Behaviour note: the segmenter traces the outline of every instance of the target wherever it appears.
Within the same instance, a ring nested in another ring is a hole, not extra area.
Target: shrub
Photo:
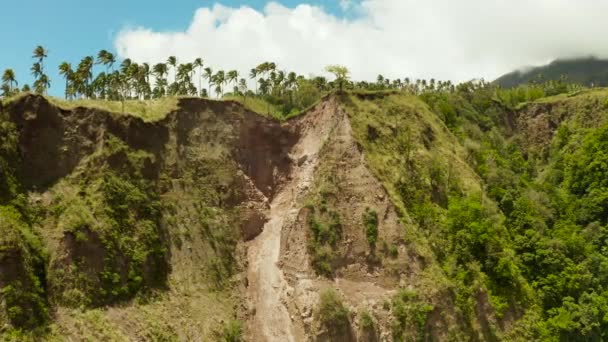
[[[327,210],[321,215],[317,217],[313,208],[308,218],[308,225],[312,233],[312,237],[308,242],[308,248],[311,255],[312,265],[317,273],[328,277],[332,275],[333,271],[332,263],[334,258],[333,248],[341,237],[342,233],[342,227],[339,215],[335,212]]]
[[[224,324],[222,338],[223,336],[223,341],[228,342],[238,342],[242,341],[242,335],[243,333],[242,328],[242,324],[237,320],[230,320]]]
[[[344,305],[336,292],[332,289],[328,289],[321,292],[318,310],[319,319],[321,323],[331,330],[336,329],[343,329],[349,327],[349,311]]]
[[[395,244],[391,244],[388,249],[388,255],[393,258],[396,258],[398,255],[398,246]]]
[[[375,249],[376,244],[378,237],[378,216],[376,211],[367,207],[363,215],[363,218],[367,240],[371,248]]]
[[[364,330],[368,330],[373,329],[374,325],[373,317],[371,315],[367,310],[365,310],[361,312],[360,317],[360,322],[361,326]]]

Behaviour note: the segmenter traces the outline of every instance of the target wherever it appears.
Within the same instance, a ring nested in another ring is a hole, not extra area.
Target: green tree
[[[13,69],[6,69],[3,74],[2,79],[3,84],[7,85],[9,94],[12,94],[14,89],[18,87],[18,82],[17,82],[15,73]],[[7,95],[5,94],[5,96],[9,96]]]
[[[249,75],[250,79],[253,79],[255,83],[255,92],[257,95],[258,91],[258,79],[257,81],[258,72],[257,68],[252,68],[250,71]]]
[[[205,77],[208,81],[208,90],[207,95],[209,96],[211,93],[211,85],[213,82],[213,72],[212,68],[208,67],[204,68],[204,79]]]
[[[161,63],[157,63],[153,68],[153,73],[156,79],[155,86],[153,93],[155,98],[159,98],[166,95],[166,88],[168,84],[166,77],[168,75],[168,71],[167,64]]]
[[[350,72],[349,71],[346,67],[338,65],[329,65],[331,66],[327,66],[325,70],[330,73],[332,73],[335,77],[335,81],[338,85],[339,93],[343,92],[344,87],[345,83],[349,80],[349,76]]]
[[[224,71],[220,69],[212,78],[212,80],[216,87],[216,93],[222,97],[223,97],[223,87],[227,80],[226,79],[226,75]]]
[[[196,58],[193,64],[194,68],[198,68],[198,73],[199,83],[198,92],[199,92],[198,96],[202,97],[203,91],[202,87],[203,71],[203,62],[202,58]]]
[[[65,98],[68,99],[69,95],[70,82],[73,77],[73,72],[71,64],[67,62],[62,62],[59,67],[59,72],[65,79]]]
[[[174,71],[174,84],[178,83],[177,82],[177,58],[174,56],[169,56],[166,63],[170,66],[172,66]],[[176,89],[178,88],[174,86],[170,88],[177,90]],[[175,93],[171,93],[171,95],[175,95]]]

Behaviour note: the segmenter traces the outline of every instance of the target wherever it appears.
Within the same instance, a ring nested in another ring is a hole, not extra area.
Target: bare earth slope
[[[302,198],[311,185],[313,174],[318,162],[318,155],[319,151],[335,127],[337,106],[335,102],[328,102],[318,106],[301,120],[295,120],[287,125],[299,132],[300,139],[290,152],[290,158],[295,163],[286,183],[280,186],[270,205],[269,220],[266,224],[262,233],[248,246],[249,276],[249,293],[255,313],[251,324],[252,340],[285,341],[301,341],[304,337],[301,327],[293,324],[286,304],[290,301],[289,294],[294,291],[286,281],[278,263],[280,254],[283,228],[293,222],[296,218],[298,210],[298,199]]]

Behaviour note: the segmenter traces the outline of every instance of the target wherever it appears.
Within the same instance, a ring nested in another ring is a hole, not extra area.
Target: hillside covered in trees
[[[333,79],[300,77],[268,61],[253,68],[245,79],[236,71],[213,71],[200,60],[180,65],[174,58],[152,67],[126,60],[114,71],[115,57],[105,51],[82,60],[75,69],[65,62],[65,100],[46,96],[50,81],[45,75],[45,50],[39,46],[34,53],[35,84],[25,88],[9,68],[4,72],[0,113],[0,333],[5,341],[126,340],[181,341],[306,341],[600,341],[608,338],[608,118],[608,91],[558,79],[527,83],[509,89],[478,80],[459,84],[434,80],[386,79],[380,75],[375,83],[351,80],[345,66],[328,66]]]
[[[600,59],[592,57],[586,58],[560,59],[553,61],[547,65],[536,67],[532,67],[506,74],[498,78],[495,82],[503,87],[513,87],[534,82],[566,80],[569,82],[580,84],[587,87],[603,87],[608,86],[608,60]]]

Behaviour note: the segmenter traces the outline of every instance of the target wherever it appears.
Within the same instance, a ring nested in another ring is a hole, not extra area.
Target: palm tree
[[[188,95],[192,93],[191,89],[196,87],[191,83],[194,68],[192,63],[187,63],[185,64],[181,64],[178,66],[177,79],[175,85],[175,89],[179,95]]]
[[[152,73],[150,67],[148,63],[144,63],[139,66],[138,70],[137,75],[138,88],[140,89],[140,94],[143,95],[143,99],[149,99],[151,92],[149,77]]]
[[[125,74],[131,65],[132,63],[131,59],[128,58],[123,60],[120,66],[120,71],[124,74]]]
[[[9,93],[13,93],[12,92],[14,88],[13,83],[15,87],[18,87],[18,82],[17,82],[15,73],[13,69],[6,69],[3,74],[2,78],[2,82],[8,86]]]
[[[32,74],[36,80],[37,79],[43,74],[42,68],[42,66],[39,62],[35,62],[30,69]]]
[[[113,65],[116,61],[116,59],[114,55],[106,50],[102,50],[98,53],[97,58],[97,64],[101,64],[105,66],[106,66],[106,72],[110,73],[109,72],[109,70]]]
[[[259,86],[260,94],[265,95],[269,94],[268,93],[270,82],[263,78],[260,78],[259,82]]]
[[[12,95],[12,91],[10,87],[7,83],[3,83],[0,87],[0,89],[2,92],[2,96],[7,97],[11,96]]]
[[[35,79],[34,84],[34,88],[37,93],[42,94],[46,94],[46,89],[50,86],[50,82],[47,75],[43,71],[41,62],[35,62],[31,68],[31,72]]]
[[[216,93],[218,93],[218,88],[220,91],[220,93],[223,98],[223,86],[226,82],[226,76],[224,71],[220,69],[213,77],[212,75],[212,80],[213,82],[216,86]]]
[[[258,72],[256,68],[252,68],[250,71],[249,77],[255,81],[255,92],[257,95],[258,89],[258,82],[257,80]]]
[[[208,67],[204,69],[205,74],[204,75],[204,79],[205,77],[208,81],[208,95],[212,94],[211,93],[211,86],[213,75],[213,70],[209,67]]]
[[[238,83],[239,74],[237,70],[232,70],[227,73],[227,82],[229,83],[233,83],[236,85],[237,81]]]
[[[156,79],[154,93],[157,98],[165,95],[166,91],[167,81],[165,77],[168,73],[167,64],[159,63],[153,66],[153,74],[155,75]]]
[[[116,60],[115,56],[111,53],[106,50],[102,50],[98,53],[96,65],[97,64],[101,64],[105,66],[106,66],[106,74],[110,74],[110,67],[111,69],[116,61]],[[106,94],[110,92],[110,91],[111,90],[103,88],[104,98]],[[109,86],[109,82],[100,82],[102,83],[104,87]],[[101,79],[105,81],[105,78]]]
[[[241,78],[238,83],[238,87],[235,87],[241,94],[243,97],[244,101],[246,101],[247,92],[248,92],[246,79],[242,78]]]
[[[64,62],[60,64],[59,68],[59,72],[65,79],[65,98],[68,99],[68,95],[69,85],[70,80],[73,76],[73,72],[71,64],[67,62]]]
[[[34,86],[35,92],[42,94],[44,94],[51,84],[50,85],[50,80],[46,74],[41,74],[39,78],[34,82]]]
[[[202,58],[197,58],[194,60],[193,67],[200,69],[199,70],[199,89],[198,87],[200,94],[198,95],[202,97],[202,85],[203,71],[202,73],[203,66],[203,62]]]
[[[174,56],[169,56],[167,60],[167,64],[173,67],[174,71],[174,83],[178,82],[177,81],[177,58]]]
[[[93,70],[94,58],[91,56],[86,56],[80,62],[76,71],[76,77],[79,81],[78,82],[80,90],[78,89],[80,93],[85,95],[86,97],[91,98],[92,93],[92,89],[90,88],[90,84],[93,78]]]
[[[39,45],[34,49],[32,58],[37,58],[41,66],[41,69],[43,72],[44,68],[44,58],[48,57],[48,51],[43,47]]]

